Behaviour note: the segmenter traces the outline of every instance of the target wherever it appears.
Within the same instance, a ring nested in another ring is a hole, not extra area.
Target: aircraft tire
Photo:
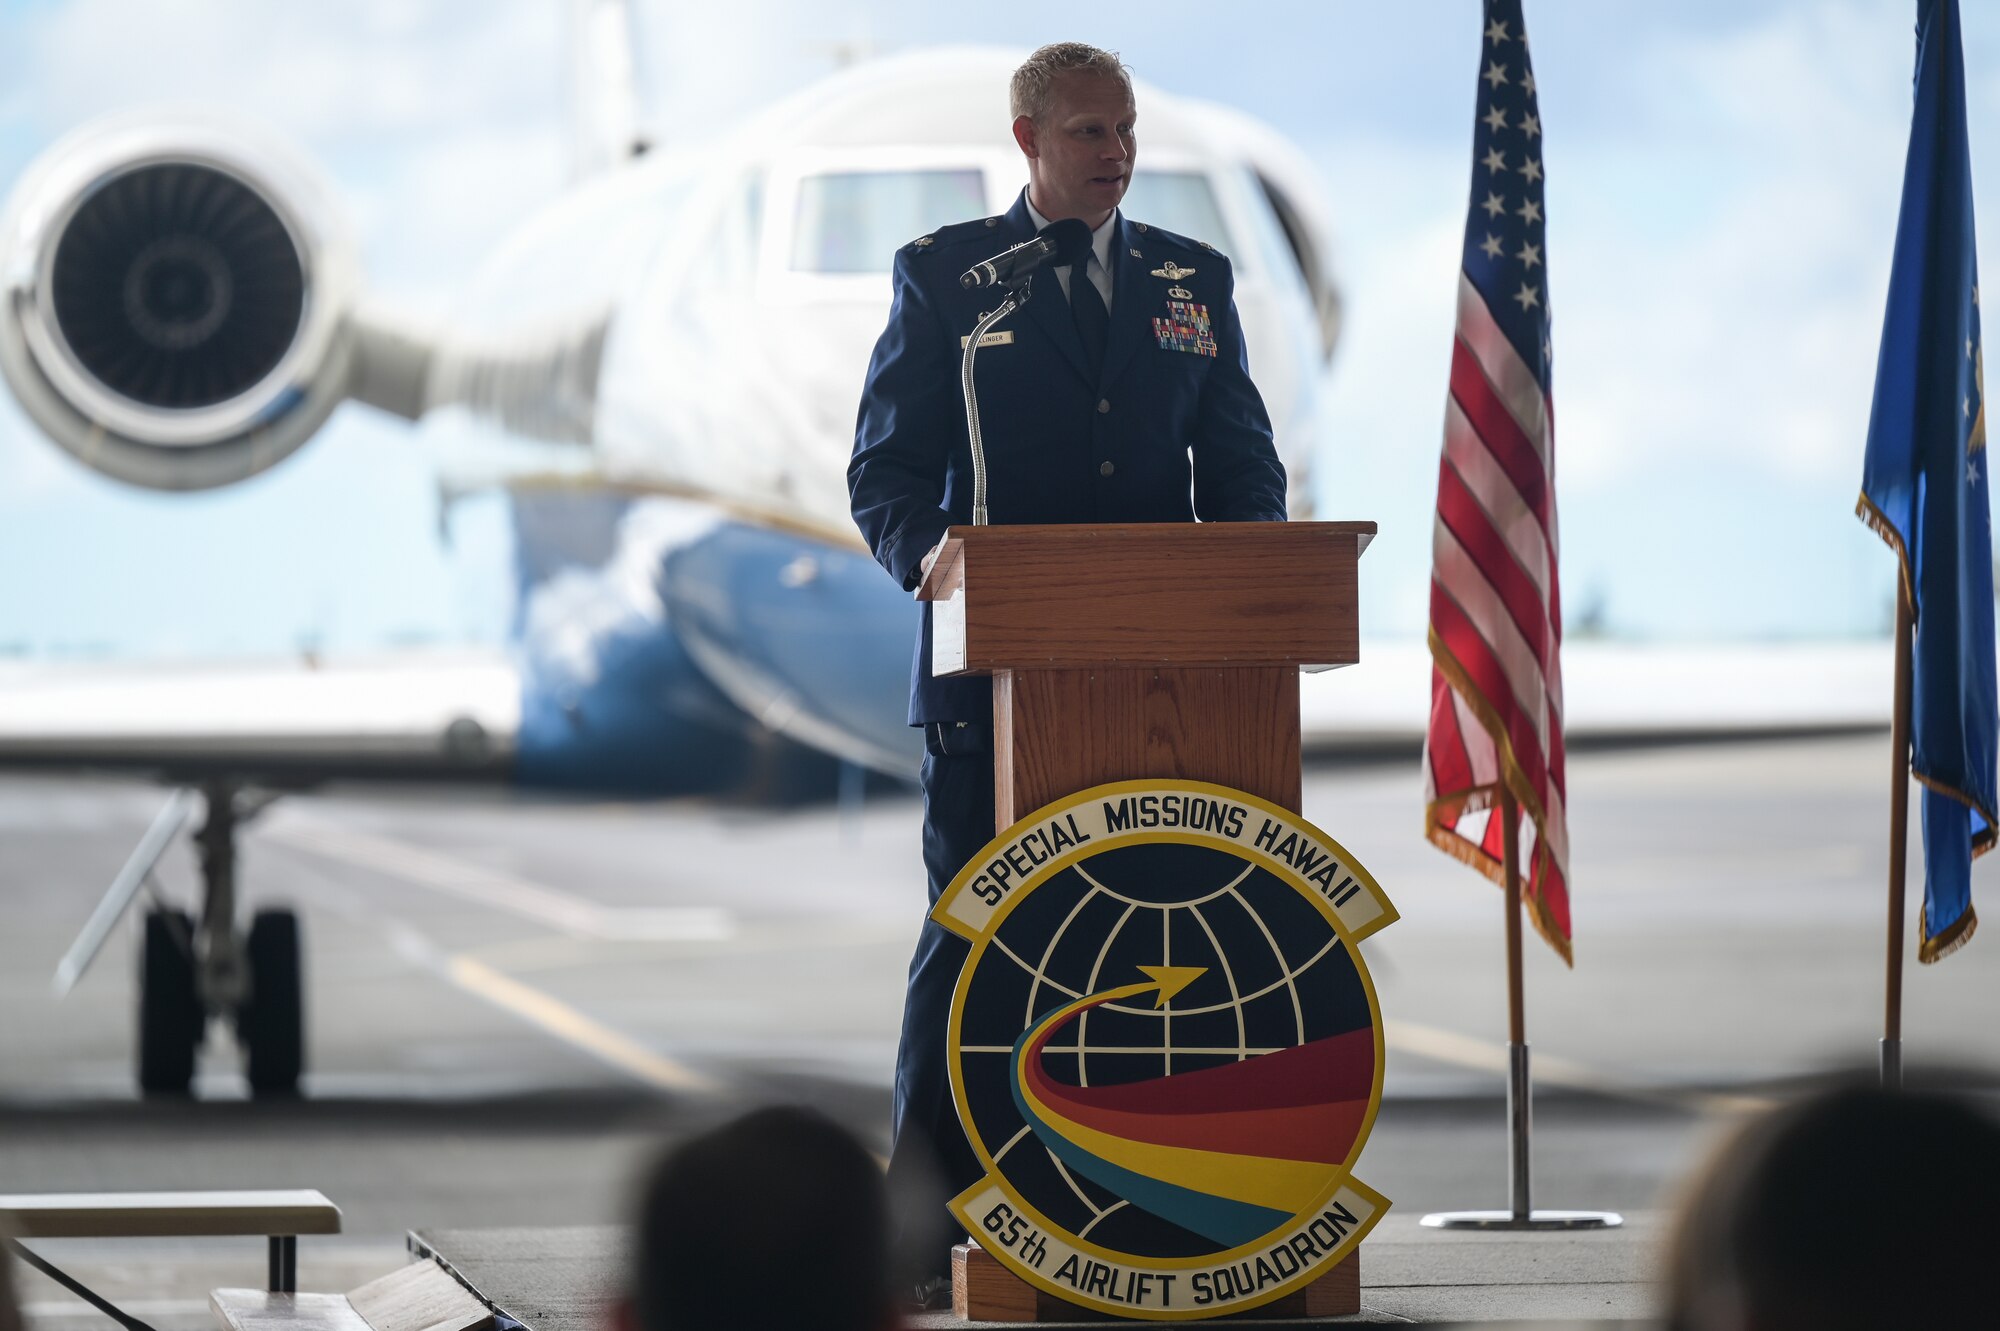
[[[206,1017],[197,992],[195,964],[191,952],[194,925],[191,916],[183,911],[154,909],[145,914],[140,962],[138,1028],[138,1077],[141,1091],[148,1095],[188,1095],[198,1049]]]
[[[297,916],[292,910],[274,909],[255,913],[246,946],[251,994],[238,1016],[238,1031],[246,1050],[246,1075],[254,1096],[296,1095],[304,1061],[304,1033],[300,930]]]

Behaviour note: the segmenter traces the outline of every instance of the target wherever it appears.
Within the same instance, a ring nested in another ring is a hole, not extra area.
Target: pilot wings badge
[[[1192,275],[1197,271],[1190,267],[1181,267],[1169,259],[1161,268],[1152,270],[1151,275],[1173,281],[1178,281],[1182,278]]]

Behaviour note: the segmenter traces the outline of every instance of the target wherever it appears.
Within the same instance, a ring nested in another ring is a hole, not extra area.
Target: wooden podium
[[[1358,661],[1358,559],[1377,528],[1370,522],[955,526],[916,595],[932,602],[934,674],[993,676],[996,832],[1053,800],[1100,783],[1141,778],[1188,778],[1238,788],[1298,813],[1302,802],[1298,672]],[[969,1242],[954,1257],[954,1310],[973,1320],[1071,1320],[1082,1311],[1026,1285]],[[1247,1316],[1330,1316],[1359,1312],[1358,1251],[1307,1288]]]
[[[941,675],[991,674],[994,692],[997,831],[1049,801],[1101,782],[1152,777],[1201,780],[1230,785],[1298,812],[1301,792],[1298,672],[1357,662],[1358,558],[1376,528],[1371,522],[955,526],[917,596],[933,603],[934,673]]]

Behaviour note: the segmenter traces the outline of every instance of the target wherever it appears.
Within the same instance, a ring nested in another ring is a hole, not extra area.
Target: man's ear
[[[1012,126],[1013,137],[1023,153],[1030,159],[1039,158],[1037,142],[1037,127],[1029,115],[1016,116]]]

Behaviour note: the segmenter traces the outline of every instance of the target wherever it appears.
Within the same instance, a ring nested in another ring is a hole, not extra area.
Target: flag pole
[[[1912,640],[1912,611],[1907,579],[1899,575],[1895,637],[1894,698],[1891,740],[1892,754],[1892,787],[1890,813],[1886,979],[1884,1033],[1880,1043],[1880,1080],[1885,1090],[1902,1088],[1902,1000],[1906,905],[1905,889],[1910,768],[1909,735]]]
[[[1509,1192],[1512,1217],[1518,1223],[1526,1223],[1532,1215],[1530,1174],[1531,1096],[1528,1047],[1525,1032],[1521,913],[1522,909],[1518,843],[1518,809],[1514,794],[1502,783],[1500,813],[1503,820],[1503,878],[1505,890],[1509,1076],[1507,1092],[1507,1116],[1510,1147],[1509,1164]]]
[[[1519,863],[1519,806],[1511,789],[1502,781],[1494,816],[1503,819],[1502,844],[1508,1011],[1508,1071],[1507,1094],[1509,1209],[1430,1213],[1421,1217],[1420,1224],[1428,1228],[1500,1230],[1570,1230],[1620,1227],[1623,1216],[1609,1211],[1533,1210],[1531,1202],[1531,1091],[1529,1048],[1526,1040],[1521,918],[1524,898]]]

